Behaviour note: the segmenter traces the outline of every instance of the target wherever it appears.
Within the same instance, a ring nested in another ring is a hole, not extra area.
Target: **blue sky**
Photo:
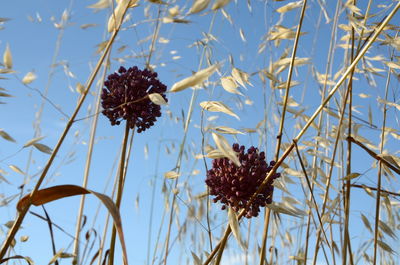
[[[9,1],[0,12],[0,17],[11,18],[0,32],[0,55],[9,44],[12,54],[15,74],[7,75],[8,80],[0,80],[0,86],[14,97],[1,99],[7,104],[0,105],[0,127],[18,141],[12,144],[0,138],[0,168],[8,173],[6,177],[11,184],[0,182],[0,193],[7,197],[17,193],[24,177],[10,170],[9,165],[16,165],[26,172],[29,152],[27,148],[16,153],[34,134],[32,124],[42,99],[36,89],[43,92],[50,79],[48,99],[69,115],[73,111],[80,96],[74,89],[78,83],[85,83],[98,58],[95,47],[109,36],[105,28],[110,11],[86,8],[94,1],[37,1]],[[161,192],[164,173],[175,167],[180,142],[183,138],[182,111],[186,117],[192,90],[188,89],[180,93],[169,94],[169,105],[162,108],[163,116],[151,130],[135,135],[123,201],[122,215],[131,264],[146,264],[149,218],[152,189],[150,183],[156,182],[152,242],[152,250],[163,215],[165,197]],[[275,139],[278,127],[276,121],[279,97],[284,90],[272,91],[256,74],[250,77],[251,85],[240,88],[245,97],[229,94],[219,84],[199,91],[188,133],[181,178],[189,183],[189,189],[180,185],[182,198],[197,208],[196,201],[190,201],[190,194],[195,195],[205,191],[203,161],[194,159],[194,155],[199,154],[201,145],[200,119],[201,111],[199,103],[206,100],[219,100],[224,102],[240,116],[240,120],[224,114],[206,113],[206,118],[217,115],[217,119],[208,123],[238,129],[254,128],[267,117],[266,139],[259,136],[258,132],[236,137],[226,136],[230,142],[238,141],[247,146],[254,145],[265,151],[268,159],[272,159],[275,148]],[[222,62],[222,67],[210,80],[217,81],[219,77],[229,75],[232,65],[249,73],[256,73],[280,57],[286,48],[290,57],[292,41],[283,40],[279,48],[269,41],[264,52],[258,53],[259,47],[271,26],[280,20],[279,15],[274,11],[285,3],[266,1],[251,1],[252,10],[248,8],[246,1],[232,1],[224,10],[232,19],[232,25],[219,10],[216,14],[211,33],[216,39],[210,42],[209,57],[212,62]],[[161,81],[170,88],[174,83],[198,70],[202,49],[193,45],[204,39],[212,20],[213,14],[209,8],[200,14],[187,16],[189,24],[162,24],[159,36],[169,41],[157,41],[151,64],[155,65]],[[291,95],[299,104],[296,109],[304,108],[308,116],[320,105],[319,85],[312,76],[313,71],[325,72],[332,22],[327,23],[317,1],[309,1],[304,24],[305,35],[300,39],[298,57],[310,58],[312,64],[297,67],[293,79],[302,82],[292,89]],[[151,21],[157,14],[158,6],[142,1],[141,5],[130,12],[129,17],[114,44],[108,74],[118,69],[119,65],[144,67],[145,59],[139,55],[148,49],[155,25]],[[75,123],[45,181],[46,186],[61,184],[81,184],[90,130],[90,120],[82,120]],[[88,188],[110,194],[112,185],[104,186],[115,174],[115,162],[118,157],[124,127],[111,127],[108,120],[100,114]],[[38,264],[45,264],[51,257],[47,224],[33,215],[28,215],[18,236],[30,235],[27,243],[18,243],[15,249],[17,253],[29,256]],[[368,121],[368,105],[370,105],[374,123],[380,129],[382,121],[381,108],[375,98],[384,96],[385,78],[376,76],[377,87],[370,87],[362,75],[358,73],[354,89],[354,104],[360,112],[354,115]],[[40,142],[53,148],[66,123],[65,117],[46,101],[40,126],[44,139]],[[79,198],[69,198],[62,202],[51,203],[46,207],[54,222],[73,235]],[[370,185],[375,184],[376,170],[371,170],[372,159],[354,146],[354,171],[361,173],[367,172],[361,182]],[[370,236],[363,228],[359,228],[360,211],[372,219],[374,201],[368,198],[368,204],[355,202],[354,219],[355,242],[361,242]],[[191,251],[198,253],[199,249],[188,244],[182,250],[180,245],[175,246],[171,255],[171,263],[191,259]],[[49,155],[33,150],[33,160],[27,174],[34,177],[43,167]],[[92,114],[97,86],[93,85],[92,90],[78,116],[82,118]],[[379,131],[361,122],[360,134],[375,144],[379,143]],[[226,216],[216,205],[211,210],[219,222],[214,223],[218,236],[226,225]],[[285,130],[284,142],[289,142],[298,132],[294,119],[289,116]],[[9,207],[1,207],[0,224],[15,218],[14,199]],[[343,65],[344,49],[336,46],[332,67],[335,74]],[[94,198],[88,198],[85,214],[89,217],[87,227],[92,223],[98,203]],[[285,14],[282,25],[292,27],[297,24],[300,8]],[[57,248],[67,248],[71,240],[62,232],[56,230]],[[399,129],[398,111],[391,107],[387,126]],[[26,73],[32,71],[37,75],[37,79],[27,87],[19,81]],[[398,102],[398,83],[391,82],[389,101]],[[375,45],[368,56],[388,55],[388,48]],[[387,150],[398,153],[398,139],[389,136]],[[101,234],[106,212],[102,209],[94,227]],[[59,22],[66,9],[69,17],[64,29],[57,29],[54,24]],[[171,1],[182,9],[184,15],[189,9],[192,1]],[[188,206],[179,201],[179,220],[183,222]],[[53,75],[49,77],[58,39],[60,44]],[[326,7],[327,15],[333,19],[335,6],[330,1]],[[302,140],[312,141],[316,131],[311,128]],[[356,199],[366,200],[363,191],[353,192]],[[192,220],[188,229],[202,229],[197,222]],[[288,184],[294,195],[303,193],[294,185]],[[377,68],[388,69],[379,61],[373,63]],[[81,25],[93,23],[97,25],[82,30]],[[398,26],[400,17],[396,15],[391,23]],[[344,10],[338,23],[346,23]],[[287,195],[279,190],[276,194],[277,199]],[[167,226],[164,222],[161,238],[165,236]],[[32,211],[43,214],[39,207],[33,207]],[[148,5],[150,18],[143,16]],[[286,70],[279,77],[286,81]],[[360,93],[369,94],[369,98],[359,97]],[[207,67],[206,59],[199,68]],[[178,232],[174,226],[172,239]],[[199,170],[198,175],[192,175],[193,170]],[[282,218],[289,223],[291,216]],[[397,181],[393,190],[399,190]],[[330,106],[337,109],[333,100]],[[366,7],[360,6],[364,13]],[[240,36],[242,30],[245,40]],[[371,12],[378,11],[376,6]],[[340,169],[334,173],[340,175]],[[331,117],[331,122],[338,121]],[[381,17],[372,21],[380,21]],[[32,181],[27,186],[32,187]]]

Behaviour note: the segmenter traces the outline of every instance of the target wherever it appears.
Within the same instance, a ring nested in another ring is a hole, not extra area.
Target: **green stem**
[[[129,134],[130,130],[128,120],[126,123],[124,136],[123,141],[123,146],[121,151],[121,155],[119,167],[118,189],[117,191],[116,204],[117,208],[120,209],[124,185],[125,177],[125,167],[126,153],[128,142]],[[114,263],[115,244],[116,238],[116,227],[113,225],[111,240],[110,245],[109,257],[109,261],[108,263],[109,265],[113,265]]]

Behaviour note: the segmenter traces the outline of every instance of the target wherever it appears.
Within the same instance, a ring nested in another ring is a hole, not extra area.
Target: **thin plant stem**
[[[298,45],[299,40],[301,35],[301,30],[306,9],[307,5],[307,0],[304,0],[297,29],[293,47],[291,59],[286,83],[284,100],[282,114],[281,116],[279,129],[277,137],[277,143],[275,153],[275,160],[279,159],[279,153],[281,145],[284,125],[287,107],[288,100],[290,91],[290,87],[296,56]],[[264,264],[266,249],[268,233],[269,226],[271,213],[271,209],[267,207],[266,211],[264,223],[264,230],[263,234],[261,251],[259,260],[259,264],[262,265]],[[273,196],[273,193],[270,195]]]
[[[332,63],[334,55],[334,43],[338,25],[340,2],[338,1],[335,9],[335,13],[332,28],[331,36],[331,40],[329,45],[329,49],[327,58],[327,62],[325,70],[325,77],[322,91],[322,95],[321,102],[325,101],[325,97],[327,88],[328,74],[332,72]],[[312,211],[311,207],[309,207],[309,212],[307,220],[306,236],[305,245],[304,260],[304,264],[307,264],[308,250],[309,241],[310,235],[310,227],[311,223]],[[315,155],[312,162],[312,179],[315,180],[317,177],[317,165],[318,159]],[[317,131],[317,136],[321,135],[323,120],[324,116],[320,115],[318,120]],[[317,153],[319,148],[319,144],[318,137],[316,141],[316,146],[314,149],[314,153]],[[314,190],[314,181],[312,183],[309,199],[310,201]]]
[[[152,37],[152,39],[150,47],[149,55],[147,58],[146,64],[146,68],[150,69],[150,63],[152,55],[155,49],[154,49],[156,41],[156,40],[158,36],[159,31],[162,24],[161,22],[160,24],[161,8],[159,5],[158,9],[158,13],[156,21],[155,31]]]
[[[160,155],[161,143],[162,142],[158,141],[157,152],[155,162],[155,169],[152,186],[152,190],[150,206],[150,212],[149,221],[148,232],[147,241],[148,239],[147,248],[147,256],[146,260],[148,265],[150,264],[150,249],[152,238],[153,218],[154,210],[154,206],[156,189],[157,185],[156,186],[158,173],[159,163],[160,158],[159,155]]]
[[[93,118],[91,128],[87,154],[84,172],[83,181],[82,187],[86,188],[87,186],[91,164],[93,150],[97,127],[98,115],[95,115]],[[83,213],[86,195],[81,196],[76,225],[75,237],[73,249],[74,259],[74,264],[79,264],[79,242]],[[99,112],[100,108],[101,96],[101,86],[98,92],[96,100],[95,113]],[[103,67],[103,72],[101,80],[102,80],[101,85],[105,78],[107,70],[107,63]],[[107,58],[106,62],[108,62],[109,58]]]
[[[344,119],[347,102],[351,89],[351,85],[349,85],[346,90],[345,96],[343,100],[343,105],[342,109],[340,113],[340,118],[336,133],[334,147],[332,153],[331,161],[329,167],[329,173],[327,177],[327,180],[324,195],[321,213],[321,216],[324,217],[330,189],[333,170],[337,151]],[[320,241],[321,231],[324,230],[323,224],[317,232],[317,239],[315,245],[315,249],[314,253],[313,264],[315,265],[317,260]],[[333,260],[335,261],[334,252],[331,246],[331,252],[333,256]],[[350,73],[351,78],[354,72],[354,68]]]
[[[194,107],[197,98],[198,92],[197,88],[193,91],[189,105],[188,112],[184,126],[184,135],[181,143],[177,161],[176,166],[177,173],[179,174],[181,169],[181,163],[184,149],[187,137],[187,135]],[[169,246],[168,248],[170,238],[172,222],[174,213],[174,206],[176,199],[176,194],[173,194],[173,196],[170,210],[168,228],[166,238],[165,246],[164,265],[167,265],[167,261]],[[206,45],[203,49],[198,68],[200,70],[202,66],[205,54]],[[210,33],[214,25],[216,14],[218,12],[214,12],[209,28],[208,33]],[[174,187],[177,188],[179,177],[175,181]]]
[[[315,119],[320,113],[338,89],[343,83],[347,77],[356,66],[360,60],[362,58],[381,32],[391,19],[397,12],[400,7],[400,1],[392,10],[386,18],[385,18],[365,45],[361,50],[349,67],[346,70],[338,81],[332,89],[325,99],[315,111],[313,115],[309,119],[298,134],[293,140],[298,141],[305,133],[311,125]],[[263,182],[256,191],[248,202],[247,206],[251,204],[262,189],[264,189],[268,182],[274,175],[279,167],[291,152],[295,146],[293,142],[292,144],[287,147],[287,148],[280,158],[272,168],[270,172],[266,176]],[[220,243],[225,239],[222,238],[220,242],[214,249],[203,264],[205,265],[209,264],[218,250]],[[238,216],[239,220],[245,215],[245,211],[243,209]],[[230,233],[230,228],[228,227],[224,236],[224,237],[228,237]]]
[[[47,99],[49,89],[51,85],[55,71],[55,67],[59,53],[61,45],[61,41],[64,35],[65,27],[61,27],[58,33],[56,42],[55,46],[55,50],[52,57],[52,61],[50,70],[47,78],[47,82],[43,93],[39,90],[35,90],[41,95],[42,101],[38,110],[36,114],[36,118],[33,126],[35,130],[34,134],[34,138],[39,137],[41,133],[40,127],[42,115],[46,100],[47,101],[54,106],[51,101]],[[24,182],[26,184],[22,186],[20,193],[20,199],[24,192],[24,187],[29,181],[28,176],[30,175],[28,174],[32,161],[33,147],[31,147],[29,151],[25,172],[27,173],[24,178]],[[67,16],[67,20],[68,18],[70,16]],[[59,109],[56,107],[55,105],[56,109]],[[66,114],[62,112],[64,115]]]
[[[47,173],[55,158],[69,131],[72,126],[73,122],[85,100],[91,86],[96,76],[117,35],[119,31],[118,27],[113,33],[111,37],[106,46],[102,55],[98,61],[96,66],[89,78],[85,89],[77,105],[57,143],[39,178],[30,194],[30,198],[28,202],[24,208],[19,212],[18,216],[9,232],[5,241],[4,241],[0,251],[0,259],[2,259],[6,253],[10,245],[21,225],[25,216],[27,213],[31,205],[31,198],[35,196],[47,174]]]
[[[312,200],[315,206],[318,219],[319,223],[322,228],[323,225],[321,216],[318,210],[318,206],[315,198],[313,193],[312,186],[309,179],[306,169],[301,157],[298,147],[297,142],[294,142],[297,155],[301,167],[308,187],[309,188]],[[329,245],[328,241],[327,236],[324,230],[322,230],[326,241]]]
[[[206,212],[207,230],[209,242],[210,250],[211,252],[213,248],[212,242],[212,238],[210,222],[209,214],[210,200],[209,192],[209,188],[207,185],[207,193],[206,208]],[[205,135],[203,121],[204,123],[204,108],[201,112],[201,129],[202,139],[201,144],[202,160],[203,160],[206,171],[207,173],[208,171],[207,163],[206,163],[204,150],[205,146]]]
[[[122,147],[121,154],[119,169],[118,185],[116,199],[116,206],[119,210],[121,204],[124,186],[126,172],[125,171],[126,154],[129,136],[130,129],[128,120],[126,121],[124,137],[123,138],[123,143]],[[109,260],[108,264],[113,265],[114,263],[115,244],[116,238],[116,227],[114,226],[113,225],[111,239],[110,243]],[[133,128],[132,133],[134,129],[135,128]]]
[[[101,261],[102,261],[101,257],[102,257],[107,236],[109,220],[111,215],[108,211],[106,217],[104,224],[102,235],[102,239],[100,245],[99,254],[98,265],[101,265]],[[115,192],[117,188],[118,180],[117,174],[114,178],[114,181],[112,191],[111,198],[114,198]],[[109,181],[108,180],[105,186],[103,194],[104,193],[105,193],[109,183]],[[118,158],[116,158],[114,162],[112,172],[116,163],[117,165],[117,162]],[[101,205],[99,204],[98,208],[97,209],[96,215],[98,214]],[[108,253],[107,251],[104,259],[107,257]],[[111,175],[113,174],[110,174],[110,176],[109,180],[111,180]],[[93,225],[91,226],[94,226],[94,222]],[[122,145],[121,148],[122,150]]]
[[[350,197],[351,181],[349,178],[346,182],[346,188],[344,196],[344,208],[345,213],[344,236],[344,242],[342,250],[343,255],[342,260],[343,265],[347,264],[347,250],[349,251],[350,263],[352,265],[354,264],[353,257],[351,249],[351,242],[349,232],[349,227],[350,205]],[[350,93],[349,97],[348,114],[349,119],[348,124],[348,136],[352,135],[352,106],[353,108],[352,99],[352,85],[353,79],[350,77],[349,84]],[[349,175],[351,172],[351,153],[352,155],[351,141],[347,138],[347,150],[346,171],[346,175]],[[369,0],[368,3],[363,22],[364,27],[362,29],[360,35],[360,41],[358,42],[357,51],[358,52],[361,46],[362,38],[364,34],[364,30],[371,6],[372,0]],[[354,27],[352,27],[351,36],[352,44],[351,57],[352,61],[354,57],[354,42],[355,38],[354,33]],[[354,12],[353,15],[354,18]]]
[[[342,248],[342,264],[345,265],[347,264],[347,251],[350,246],[349,233],[349,227],[350,201],[350,186],[352,180],[348,179],[345,184],[344,200],[343,199],[344,205],[344,240]],[[348,125],[347,136],[352,134],[352,86],[353,79],[350,77],[348,86],[349,92],[348,117]],[[351,172],[351,142],[349,139],[347,142],[347,150],[346,171],[346,175],[349,175]],[[351,33],[352,48],[351,51],[351,61],[354,57],[354,40],[355,36],[354,32],[354,28],[352,26]],[[353,264],[352,252],[349,252],[351,264]],[[351,76],[352,78],[354,71]]]
[[[161,225],[160,225],[155,244],[156,247],[154,249],[152,259],[151,265],[153,265],[155,264],[156,256],[157,246],[159,243],[161,236],[161,232],[164,222],[167,212],[165,211],[163,211],[163,214],[161,220]]]
[[[52,226],[56,227],[58,229],[66,235],[72,239],[74,238],[74,235],[71,234],[66,231],[61,227],[55,223],[51,222]],[[41,215],[32,211],[29,211],[29,213],[33,215],[42,220],[47,221],[47,219]]]
[[[382,163],[380,159],[378,162],[378,171],[377,188],[376,203],[375,214],[374,237],[374,245],[373,264],[376,265],[377,259],[378,240],[379,234],[380,211],[381,186],[382,170]],[[380,153],[383,153],[385,140],[386,119],[387,117],[387,106],[388,105],[384,104],[383,115],[383,122],[382,127],[381,134]],[[387,80],[386,84],[385,95],[385,100],[387,100],[390,80],[391,74],[392,69],[389,67]]]
[[[48,225],[51,241],[52,246],[53,256],[55,256],[57,252],[55,244],[54,235],[52,226],[52,222],[49,215],[48,214],[44,206],[42,204],[42,208],[44,212],[46,217],[46,221]],[[55,260],[54,264],[57,265],[59,265],[58,260]]]

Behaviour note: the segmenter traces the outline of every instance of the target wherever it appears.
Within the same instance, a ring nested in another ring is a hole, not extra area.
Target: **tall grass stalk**
[[[301,33],[301,29],[303,24],[303,20],[305,15],[305,11],[307,6],[307,0],[304,0],[302,6],[301,12],[294,42],[293,47],[291,59],[288,71],[288,74],[286,83],[284,99],[283,108],[280,121],[279,130],[277,136],[277,142],[275,152],[275,160],[279,159],[279,152],[281,148],[282,139],[285,120],[287,109],[288,99],[290,94],[290,90],[292,77],[296,55],[297,50]],[[267,208],[266,210],[264,224],[264,229],[262,241],[261,251],[259,260],[259,264],[263,265],[265,260],[266,247],[267,243],[268,232],[271,213],[271,209]]]
[[[120,160],[119,169],[118,186],[116,198],[116,205],[119,210],[121,204],[124,186],[126,173],[125,168],[126,166],[125,161],[126,163],[126,158],[128,142],[129,137],[130,129],[128,121],[126,121],[125,132],[124,134]],[[113,265],[114,263],[115,244],[116,238],[116,228],[117,227],[113,226],[110,244],[109,255],[109,260],[108,264]],[[133,133],[134,128],[131,132]]]
[[[328,77],[332,70],[332,63],[335,52],[335,43],[338,26],[340,3],[341,2],[337,2],[332,27],[328,52],[326,65],[325,69],[323,86],[321,94],[321,104],[325,99],[327,91],[327,87]],[[307,262],[309,244],[310,234],[310,227],[311,223],[312,211],[311,207],[309,207],[306,230],[306,236],[304,254],[304,264],[308,263]],[[318,160],[317,156],[314,156],[312,162],[312,183],[309,198],[309,202],[314,196],[314,185],[318,174],[317,169],[317,162]],[[317,127],[317,136],[319,137],[322,133],[323,120],[324,116],[320,115],[318,120]],[[314,148],[314,153],[317,153],[319,149],[319,143],[318,138],[315,141],[316,145]]]
[[[198,94],[198,90],[194,89],[192,93],[189,105],[186,119],[184,125],[184,133],[179,149],[179,151],[175,168],[178,174],[180,173],[181,169],[182,158],[185,147],[189,126],[191,120],[194,107]],[[172,197],[172,201],[170,205],[170,209],[168,225],[167,233],[166,237],[163,264],[166,265],[169,252],[169,245],[171,230],[172,223],[174,215],[174,207],[176,199],[176,194],[173,193]],[[202,67],[206,49],[207,47],[207,43],[203,48],[202,53],[198,67],[199,71]],[[216,16],[216,12],[214,12],[211,22],[209,27],[208,34],[210,34],[213,28]],[[179,177],[174,182],[174,188],[175,190],[179,182]]]
[[[378,246],[379,236],[379,232],[380,212],[381,193],[382,171],[382,162],[378,160],[378,166],[377,185],[376,200],[375,213],[374,236],[374,243],[373,260],[373,264],[375,265],[377,261],[377,252],[379,245]],[[383,115],[383,119],[380,140],[380,153],[383,154],[384,148],[386,130],[387,108],[384,104]],[[387,100],[391,74],[392,70],[390,66],[387,75],[385,91],[385,100]],[[393,55],[392,58],[393,60]]]
[[[86,160],[84,172],[83,179],[82,187],[86,188],[88,183],[93,151],[95,139],[97,128],[98,119],[98,115],[95,115],[93,118],[90,131],[90,135]],[[76,226],[74,245],[73,249],[74,259],[75,264],[79,264],[79,244],[80,234],[82,223],[83,214],[86,195],[83,195],[80,200],[80,203],[78,211]],[[101,85],[99,90],[98,90],[94,112],[98,114],[100,110],[101,92],[103,81],[105,80],[108,64],[109,58],[107,58],[105,63],[103,67],[103,71],[101,79]]]

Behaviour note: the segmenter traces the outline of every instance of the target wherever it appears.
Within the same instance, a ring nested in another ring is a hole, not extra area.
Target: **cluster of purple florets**
[[[238,144],[233,144],[233,150],[238,153],[238,156],[241,166],[237,166],[227,158],[219,158],[213,160],[211,169],[207,171],[206,183],[209,188],[210,195],[216,196],[213,200],[215,202],[220,201],[223,205],[221,210],[225,210],[227,205],[237,212],[245,207],[252,196],[257,190],[263,181],[268,172],[270,172],[275,163],[273,160],[268,166],[265,160],[265,152],[258,152],[258,149],[252,146],[245,152],[245,147]],[[281,175],[277,172],[268,182],[264,189],[259,193],[251,204],[246,210],[246,217],[249,218],[258,216],[261,207],[264,207],[272,202],[273,185],[273,181]]]
[[[148,95],[154,93],[160,94],[166,102],[168,101],[165,95],[167,87],[157,79],[157,73],[147,69],[141,70],[135,66],[128,69],[121,66],[117,72],[110,75],[104,83],[105,87],[102,91],[101,97],[103,110],[102,113],[109,118],[112,125],[119,125],[122,120],[126,120],[130,128],[136,127],[138,133],[144,131],[154,125],[157,118],[161,116],[161,109],[159,105],[155,104],[149,99]]]

